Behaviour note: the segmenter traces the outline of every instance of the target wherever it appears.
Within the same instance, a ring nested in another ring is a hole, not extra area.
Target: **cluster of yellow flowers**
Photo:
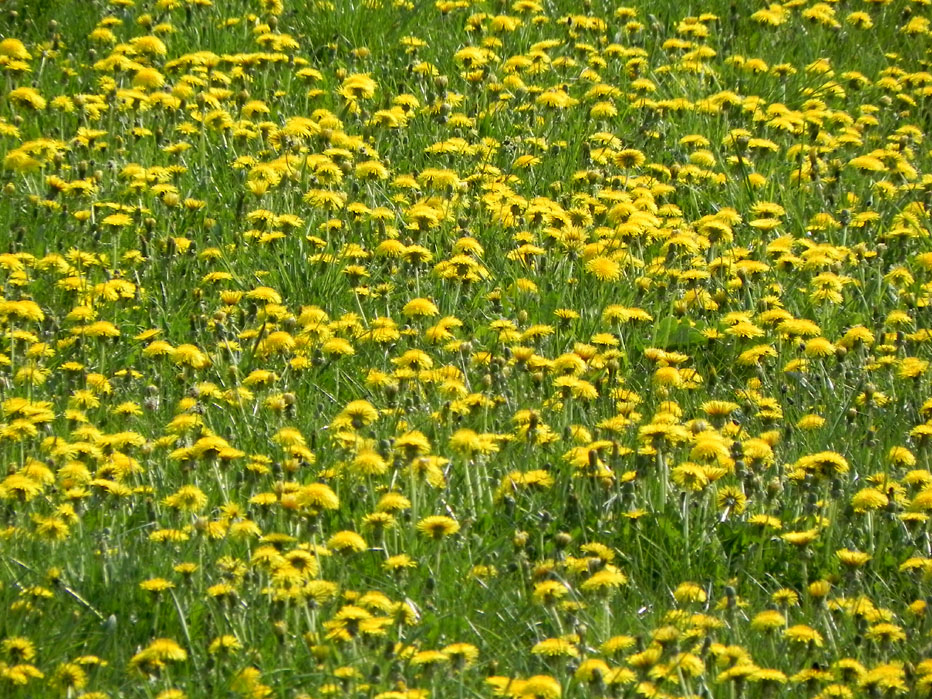
[[[924,1],[789,2],[681,16],[681,8],[585,1],[579,15],[536,0],[407,2],[313,3],[116,0],[76,10],[75,25],[25,20],[15,8],[5,11],[17,31],[0,44],[0,449],[0,695],[102,698],[135,692],[164,699],[216,695],[419,699],[431,696],[770,696],[783,691],[819,699],[932,693],[928,586],[932,578],[932,379],[930,357],[932,154],[926,141],[932,98],[932,32]]]

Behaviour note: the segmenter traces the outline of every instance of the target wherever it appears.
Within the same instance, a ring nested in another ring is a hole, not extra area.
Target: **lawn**
[[[582,0],[345,0],[87,0],[81,3],[0,0],[0,697],[245,697],[394,699],[791,696],[817,699],[932,695],[932,371],[932,15],[928,0],[757,3]]]

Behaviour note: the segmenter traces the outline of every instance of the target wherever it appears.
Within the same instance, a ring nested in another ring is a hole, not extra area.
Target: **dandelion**
[[[258,352],[259,356],[279,355],[286,355],[292,353],[296,346],[296,342],[292,336],[286,331],[273,331],[261,341],[258,347]]]
[[[730,486],[725,486],[718,491],[717,502],[719,509],[724,511],[723,518],[732,515],[739,515],[743,514],[747,506],[747,497],[740,489]]]
[[[430,442],[424,434],[417,430],[412,430],[403,434],[395,440],[395,448],[399,450],[406,455],[410,456],[427,454],[430,450]]]
[[[824,642],[822,635],[814,629],[804,624],[799,624],[788,627],[784,632],[784,637],[792,643],[805,646],[811,646],[819,648],[823,646]]]
[[[580,653],[578,648],[572,643],[562,638],[549,638],[535,644],[531,650],[532,654],[550,657],[578,657]]]
[[[14,38],[7,38],[0,41],[0,56],[21,60],[31,60],[32,57],[21,40]]]
[[[165,497],[163,502],[166,506],[183,511],[192,512],[199,512],[206,506],[208,499],[206,494],[199,488],[193,485],[188,485],[181,488],[172,495]]]
[[[517,684],[515,688],[518,697],[522,699],[559,699],[562,695],[562,689],[561,685],[554,677],[547,675],[535,675]]]
[[[615,164],[620,168],[625,170],[638,168],[643,165],[646,159],[644,155],[641,151],[634,149],[625,149],[616,153],[613,158]]]
[[[803,548],[814,542],[819,536],[819,530],[815,528],[799,531],[787,532],[781,535],[781,539],[794,546]]]
[[[383,563],[382,566],[387,572],[396,572],[405,570],[416,567],[417,563],[409,556],[405,554],[398,554],[387,558]]]
[[[208,647],[208,653],[211,655],[224,655],[241,650],[243,646],[236,636],[230,634],[226,634],[215,638],[211,641]]]
[[[817,453],[805,456],[797,460],[796,466],[804,471],[811,472],[817,475],[828,474],[836,474],[838,475],[847,473],[849,469],[849,465],[846,459],[841,455],[835,452],[827,451]]]
[[[870,626],[866,632],[866,636],[869,640],[881,643],[891,643],[903,641],[907,640],[907,634],[901,627],[892,623],[881,622]]]
[[[376,506],[376,511],[394,513],[401,512],[411,508],[411,503],[409,499],[400,493],[394,492],[389,492],[382,496]]]
[[[140,589],[157,594],[173,589],[176,586],[172,582],[163,578],[151,578],[140,583],[139,585]]]
[[[907,467],[907,468],[915,466],[917,462],[915,455],[907,448],[900,446],[895,446],[890,448],[887,457],[890,463],[896,466]]]
[[[439,312],[435,304],[428,299],[422,298],[411,299],[403,308],[402,313],[407,317],[431,317],[437,315]]]
[[[47,105],[47,101],[36,89],[29,87],[21,87],[11,90],[7,95],[7,99],[13,104],[18,106],[30,108],[35,111],[41,111],[45,109]]]
[[[135,654],[130,661],[130,667],[146,674],[156,673],[168,663],[173,662],[182,662],[187,660],[188,655],[186,651],[172,639],[162,638],[154,640],[144,649]]]
[[[220,602],[230,602],[236,599],[237,595],[236,587],[230,583],[217,583],[219,584],[209,586],[206,591],[207,596]]]
[[[26,637],[9,637],[0,642],[0,650],[11,660],[16,663],[29,662],[36,658],[36,651],[34,643]]]
[[[386,530],[394,528],[397,524],[396,518],[391,514],[383,512],[375,512],[366,515],[363,519],[362,523],[364,528],[380,533]]]
[[[87,673],[80,664],[72,662],[59,664],[50,678],[50,683],[55,687],[67,693],[75,690],[79,690],[86,686],[88,679]]]
[[[610,565],[606,565],[604,569],[596,572],[580,585],[580,590],[602,594],[610,593],[619,587],[626,585],[628,581],[627,577],[616,568]]]
[[[863,567],[871,558],[870,554],[865,553],[848,549],[838,549],[835,554],[839,561],[845,566],[852,569]]]
[[[340,417],[346,418],[352,426],[356,429],[369,425],[376,421],[379,416],[379,412],[367,400],[355,400],[347,404],[341,412]]]
[[[138,88],[155,89],[161,88],[165,83],[164,76],[158,71],[153,68],[142,68],[137,70],[133,78],[133,85]]]
[[[409,661],[413,667],[431,667],[445,664],[450,662],[450,657],[441,651],[428,650],[416,652]]]
[[[808,591],[811,596],[816,599],[824,599],[829,593],[831,591],[832,585],[828,580],[818,580],[809,584]]]
[[[757,614],[751,621],[751,628],[755,630],[764,631],[768,631],[786,626],[786,619],[783,614],[776,610],[767,610]]]
[[[460,669],[471,666],[476,662],[479,656],[479,650],[474,645],[467,643],[453,643],[444,647],[441,652],[445,654],[456,669]]]
[[[0,669],[0,679],[4,680],[15,686],[20,686],[27,685],[33,679],[43,678],[44,674],[31,664],[22,663]]]
[[[876,157],[869,155],[863,155],[852,158],[848,163],[848,166],[862,172],[882,172],[887,169],[882,160]]]
[[[702,603],[706,601],[707,595],[704,589],[700,586],[691,582],[684,582],[677,586],[673,593],[673,595],[677,602],[682,603],[698,602]]]
[[[858,686],[869,691],[885,693],[907,693],[909,689],[906,681],[903,665],[895,662],[879,664],[870,669],[863,672],[858,679]]]
[[[371,160],[357,164],[355,170],[356,177],[362,180],[386,180],[389,176],[389,170],[381,163],[377,161]]]
[[[148,35],[133,38],[130,42],[134,49],[141,53],[156,56],[165,56],[167,52],[167,47],[161,39],[153,35]]]
[[[460,529],[460,524],[450,517],[441,515],[427,516],[416,524],[419,532],[435,540],[439,540],[457,533]]]
[[[532,596],[535,602],[547,606],[551,606],[555,604],[570,592],[566,585],[558,581],[553,580],[549,580],[536,584]]]
[[[360,535],[352,531],[340,531],[331,536],[327,542],[327,548],[344,554],[355,553],[367,550],[369,546]]]
[[[686,462],[675,466],[671,471],[671,478],[676,485],[686,491],[698,492],[706,488],[710,482],[709,476],[705,468],[698,464]]]
[[[190,367],[194,369],[202,369],[208,366],[210,363],[209,357],[193,344],[181,344],[172,351],[172,359],[175,364]]]
[[[353,459],[351,463],[351,467],[354,472],[368,477],[384,475],[388,470],[388,464],[382,456],[374,450],[367,449],[359,452]]]
[[[615,281],[621,276],[621,266],[614,260],[605,256],[600,256],[587,261],[585,265],[586,271],[593,275],[601,282],[610,281]]]
[[[341,96],[348,100],[371,99],[374,95],[378,85],[374,81],[368,74],[354,74],[345,78],[342,83],[339,90]]]
[[[0,481],[0,499],[9,500],[19,500],[23,502],[28,502],[42,493],[44,489],[42,485],[25,476],[17,474],[13,474]]]
[[[340,502],[338,497],[329,486],[322,483],[312,483],[301,488],[298,492],[298,501],[302,504],[309,507],[322,510],[335,510],[339,508]]]
[[[927,370],[929,365],[928,361],[920,359],[916,357],[906,357],[901,362],[898,372],[899,378],[910,379],[917,379],[923,375]]]
[[[350,342],[343,338],[332,338],[325,341],[321,346],[321,351],[325,356],[332,357],[343,357],[355,355],[355,350]]]

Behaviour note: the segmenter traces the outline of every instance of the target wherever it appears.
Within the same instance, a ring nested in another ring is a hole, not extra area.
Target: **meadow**
[[[0,21],[0,697],[377,699],[792,696],[820,699],[932,695],[932,456],[932,221],[932,27],[929,0],[789,0],[783,3],[568,0],[248,0],[2,0]]]

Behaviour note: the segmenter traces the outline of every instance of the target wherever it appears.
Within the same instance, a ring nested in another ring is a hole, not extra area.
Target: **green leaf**
[[[703,345],[707,342],[700,330],[669,315],[655,324],[654,329],[654,334],[647,346],[651,346],[666,350],[673,350]]]

